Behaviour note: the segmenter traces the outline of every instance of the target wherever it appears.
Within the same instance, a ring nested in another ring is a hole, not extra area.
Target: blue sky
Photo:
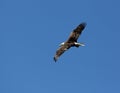
[[[118,0],[58,0],[0,0],[0,54],[0,93],[120,93],[120,40],[120,30],[119,26],[120,18],[120,1]],[[70,33],[74,28],[82,22],[88,23],[85,29],[78,41],[80,42],[84,42],[86,46],[78,48],[72,48],[68,51],[63,54],[59,59],[57,63],[53,62],[53,57],[59,44],[67,39]]]

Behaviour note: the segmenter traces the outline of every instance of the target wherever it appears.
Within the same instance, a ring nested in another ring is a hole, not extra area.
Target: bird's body
[[[71,32],[70,36],[66,42],[61,43],[60,47],[56,52],[55,56],[54,57],[54,61],[56,62],[59,57],[67,50],[72,47],[75,47],[84,46],[84,44],[80,43],[77,42],[77,40],[82,32],[86,25],[86,23],[81,23],[78,27]]]

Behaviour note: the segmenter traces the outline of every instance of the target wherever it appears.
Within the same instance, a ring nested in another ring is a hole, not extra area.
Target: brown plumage
[[[65,43],[64,41],[64,45],[62,42],[62,44],[58,50],[57,49],[56,53],[54,57],[54,61],[56,62],[59,57],[67,50],[70,48],[75,46],[76,47],[83,46],[83,44],[79,43],[77,43],[77,41],[80,35],[84,29],[86,25],[86,23],[82,23],[78,26],[77,27],[77,28],[72,31],[67,41]]]

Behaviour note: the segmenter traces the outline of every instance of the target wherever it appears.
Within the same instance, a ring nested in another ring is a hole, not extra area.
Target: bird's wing
[[[68,45],[64,44],[66,45],[61,46],[56,52],[55,56],[54,57],[54,61],[56,62],[59,57],[67,50],[72,46]]]
[[[67,41],[68,42],[77,42],[77,40],[84,29],[86,25],[86,23],[82,23],[78,26],[77,27],[77,28],[72,31]]]

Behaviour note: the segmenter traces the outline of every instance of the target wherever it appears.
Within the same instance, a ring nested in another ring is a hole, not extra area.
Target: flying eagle
[[[81,23],[77,28],[72,31],[67,41],[60,44],[60,48],[56,51],[56,53],[54,57],[54,61],[56,62],[59,57],[67,50],[72,47],[76,47],[83,46],[85,45],[82,43],[78,43],[77,41],[80,35],[84,29],[86,25],[86,23]]]

